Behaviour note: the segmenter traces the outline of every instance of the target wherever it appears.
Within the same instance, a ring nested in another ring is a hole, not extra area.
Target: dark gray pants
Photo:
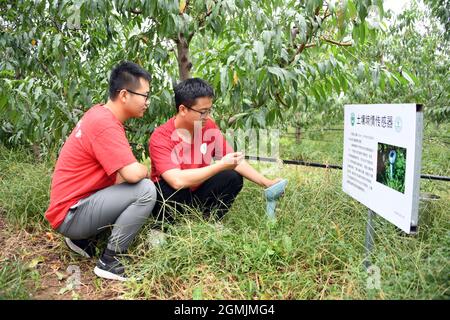
[[[107,248],[119,252],[125,252],[152,211],[156,201],[156,190],[154,184],[148,179],[144,179],[135,184],[124,183],[111,186],[95,193],[81,200],[73,206],[72,206],[63,222],[56,231],[71,239],[86,239],[95,236],[106,228],[112,227],[112,231],[108,241]]]

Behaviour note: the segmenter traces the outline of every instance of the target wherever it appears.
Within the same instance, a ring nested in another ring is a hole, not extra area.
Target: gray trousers
[[[77,240],[82,239],[87,239],[96,235],[101,232],[106,228],[112,227],[112,231],[108,241],[107,248],[117,252],[125,252],[151,213],[156,201],[156,189],[154,184],[148,179],[144,179],[135,184],[124,183],[111,186],[95,193],[81,200],[71,207],[64,221],[57,229],[58,232],[71,239]]]

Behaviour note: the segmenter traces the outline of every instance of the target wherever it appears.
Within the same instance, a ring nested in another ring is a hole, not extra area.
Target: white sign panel
[[[342,184],[343,191],[407,233],[414,231],[417,226],[418,220],[419,190],[423,125],[423,114],[421,105],[411,104],[380,104],[378,105],[346,105],[344,115],[343,179]]]

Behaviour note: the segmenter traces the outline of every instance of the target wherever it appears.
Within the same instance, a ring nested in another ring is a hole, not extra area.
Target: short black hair
[[[140,84],[140,78],[146,79],[149,83],[151,81],[151,77],[150,73],[137,64],[132,62],[127,61],[123,61],[114,68],[111,73],[109,83],[109,96],[112,101],[117,97],[119,91],[123,89],[135,90],[139,88]]]
[[[184,105],[187,107],[192,107],[196,102],[197,98],[205,97],[214,98],[214,91],[212,87],[205,81],[199,78],[190,78],[179,83],[174,87],[175,99],[175,103],[177,111],[179,110],[179,106]]]

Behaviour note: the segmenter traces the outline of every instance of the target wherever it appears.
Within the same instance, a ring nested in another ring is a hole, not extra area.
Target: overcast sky
[[[384,10],[386,10],[390,9],[396,13],[397,14],[401,13],[403,10],[404,6],[409,4],[410,0],[384,0],[383,2],[383,6]]]

